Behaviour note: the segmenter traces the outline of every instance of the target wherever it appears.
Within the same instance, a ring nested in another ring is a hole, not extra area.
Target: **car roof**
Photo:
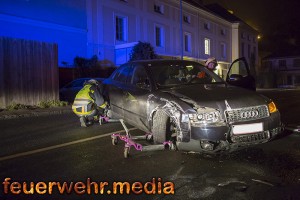
[[[94,79],[102,83],[103,82],[105,78],[87,78],[83,77],[85,78],[78,78],[73,80],[62,86],[62,88],[63,88],[71,84],[76,81],[76,82],[79,81],[83,81],[81,82],[86,81],[92,79]]]
[[[78,79],[74,79],[73,81],[80,80],[87,80],[94,79],[100,81],[102,81],[106,78],[76,78]]]
[[[186,60],[182,60],[166,59],[155,59],[151,60],[139,60],[127,62],[133,64],[135,63],[136,64],[148,65],[146,64],[155,64],[162,63],[160,64],[171,63],[196,63],[200,65],[202,65],[202,64],[195,61]]]

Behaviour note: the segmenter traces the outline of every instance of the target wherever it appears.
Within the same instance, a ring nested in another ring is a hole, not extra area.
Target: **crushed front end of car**
[[[183,142],[177,141],[177,146],[179,150],[187,151],[202,152],[214,153],[222,151],[234,151],[243,148],[267,142],[273,139],[284,130],[280,118],[280,114],[272,100],[266,104],[254,106],[236,108],[232,108],[226,100],[224,100],[224,108],[218,109],[207,107],[194,107],[195,112],[187,113],[183,113],[181,117],[181,124],[188,124],[190,131],[190,138],[189,142]]]

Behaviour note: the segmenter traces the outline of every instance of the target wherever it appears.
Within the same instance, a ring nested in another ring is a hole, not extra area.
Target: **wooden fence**
[[[57,45],[48,43],[3,37],[0,37],[0,107],[6,107],[13,103],[18,103],[28,105],[37,105],[39,102],[47,100],[58,100],[59,96],[58,91],[58,69],[57,65],[58,61],[58,50]]]

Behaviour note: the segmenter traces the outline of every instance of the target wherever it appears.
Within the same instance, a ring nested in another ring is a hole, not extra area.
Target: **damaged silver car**
[[[178,150],[201,152],[210,152],[229,151],[257,144],[268,142],[282,131],[280,114],[272,100],[255,92],[255,84],[247,66],[239,59],[229,70],[226,82],[217,75],[207,69],[199,63],[191,61],[173,60],[153,60],[129,62],[119,67],[104,83],[109,101],[111,118],[123,119],[128,123],[152,135],[154,143],[161,144],[170,140]],[[245,88],[235,87],[239,85]]]

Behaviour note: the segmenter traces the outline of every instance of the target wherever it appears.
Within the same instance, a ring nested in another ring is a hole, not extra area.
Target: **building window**
[[[286,60],[280,60],[278,61],[279,69],[286,69]]]
[[[204,29],[209,30],[210,30],[210,23],[209,22],[205,22],[204,25]]]
[[[251,35],[248,35],[248,41],[251,41]]]
[[[127,19],[126,17],[116,16],[116,40],[121,41],[126,41],[127,33]]]
[[[293,79],[291,75],[288,75],[287,78],[287,84],[289,85],[293,85]]]
[[[190,24],[191,22],[191,17],[186,15],[183,16],[183,21],[186,23]]]
[[[226,44],[225,43],[221,43],[221,54],[222,58],[224,58],[225,59],[227,55],[226,54]]]
[[[221,35],[225,36],[226,34],[226,30],[225,29],[221,29],[220,32]]]
[[[162,26],[160,26],[156,25],[155,28],[155,43],[157,47],[163,47],[164,45],[163,46],[164,42],[164,31]]]
[[[246,38],[246,36],[245,32],[242,32],[241,34],[241,38],[244,38],[242,39]]]
[[[161,14],[164,14],[164,9],[163,5],[160,5],[154,4],[154,11]]]
[[[120,68],[118,68],[118,69],[115,73],[113,77],[113,80],[124,83],[126,83],[126,82],[128,78],[129,73],[131,69],[130,66],[126,65],[127,66],[124,66]]]
[[[187,52],[191,52],[191,34],[189,33],[184,33],[184,50]]]
[[[204,40],[204,49],[205,47],[204,51],[206,55],[210,55],[211,54],[210,50],[211,52],[210,47],[210,39],[206,38]]]
[[[297,68],[300,68],[300,59],[294,59],[293,62],[293,66]]]
[[[279,60],[279,66],[286,66],[286,60]]]

